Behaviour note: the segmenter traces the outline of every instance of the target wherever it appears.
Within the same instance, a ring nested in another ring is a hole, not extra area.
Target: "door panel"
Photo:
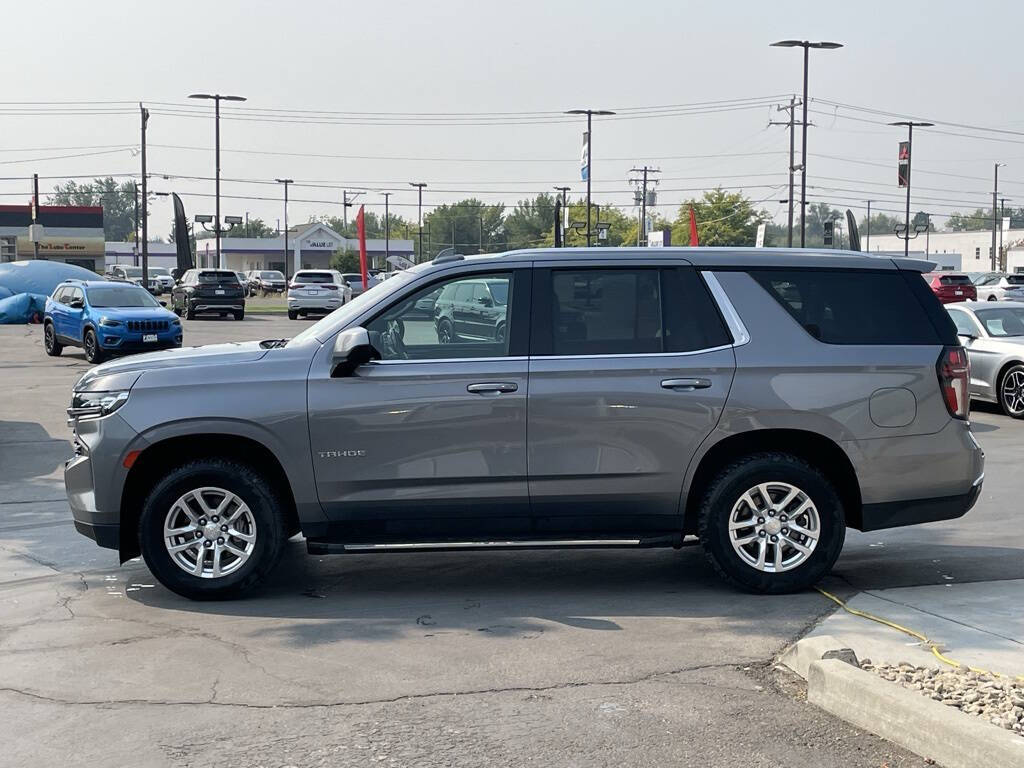
[[[532,358],[530,368],[528,470],[533,513],[538,531],[570,534],[575,531],[602,533],[681,530],[680,496],[683,475],[693,453],[718,422],[732,382],[735,360],[731,347],[699,354],[564,359]],[[671,379],[704,379],[694,387],[671,387]]]

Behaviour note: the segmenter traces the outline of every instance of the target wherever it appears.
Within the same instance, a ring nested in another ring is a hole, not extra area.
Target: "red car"
[[[965,301],[973,301],[977,299],[977,290],[967,275],[944,272],[936,272],[922,275],[924,279],[941,303],[946,304]]]

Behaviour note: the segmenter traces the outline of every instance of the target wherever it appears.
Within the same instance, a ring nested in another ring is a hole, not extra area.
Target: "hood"
[[[238,343],[226,343],[176,349],[134,355],[104,363],[91,369],[83,375],[75,386],[76,390],[91,389],[90,385],[102,379],[123,374],[140,373],[150,370],[208,365],[217,365],[254,362],[267,355],[267,350],[261,348],[259,341]]]
[[[156,307],[91,307],[91,313],[97,316],[102,316],[124,321],[129,320],[173,320],[178,318],[173,312],[161,306]]]

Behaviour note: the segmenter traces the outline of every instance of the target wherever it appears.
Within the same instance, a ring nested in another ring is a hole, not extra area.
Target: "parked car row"
[[[1019,419],[1024,418],[1024,304],[1008,303],[993,304],[993,300],[947,304],[946,309],[956,326],[958,337],[966,350],[970,366],[969,388],[971,398],[998,404],[1005,415]]]
[[[1024,274],[991,272],[985,273],[959,273],[946,271],[925,274],[924,278],[940,301],[945,304],[964,301],[1017,301],[1024,302]]]

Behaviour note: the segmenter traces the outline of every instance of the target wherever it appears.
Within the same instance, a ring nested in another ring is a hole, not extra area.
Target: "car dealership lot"
[[[251,599],[230,603],[191,603],[162,589],[139,561],[118,568],[115,555],[74,532],[63,492],[60,468],[72,451],[64,414],[73,381],[89,366],[77,348],[48,359],[42,349],[42,326],[0,327],[0,531],[0,739],[0,766],[73,763],[83,765],[364,765],[374,763],[624,765],[628,764],[917,766],[924,763],[779,691],[770,659],[834,607],[816,593],[762,598],[732,591],[714,576],[699,549],[670,550],[406,554],[311,558],[296,539],[267,585]],[[1024,455],[1024,426],[987,409],[974,412],[975,433],[987,452],[986,483],[979,504],[963,520],[868,534],[851,532],[829,588],[846,595],[858,589],[1024,578],[1024,538],[1017,510],[1018,468]],[[184,320],[186,344],[292,336],[309,323],[252,314],[244,320]]]

